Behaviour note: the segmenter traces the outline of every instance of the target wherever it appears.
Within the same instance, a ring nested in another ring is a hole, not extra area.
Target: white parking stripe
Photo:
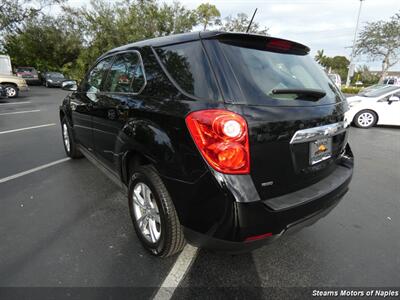
[[[57,124],[53,123],[49,123],[51,124],[46,124],[35,126],[28,127],[24,128],[15,129],[6,131],[0,131],[0,135],[3,134],[11,133],[21,131],[33,129],[39,128],[53,126]]]
[[[167,276],[164,281],[155,295],[153,299],[160,300],[171,299],[175,290],[189,269],[194,260],[197,256],[198,248],[192,246],[187,244],[182,251],[179,256],[168,275]]]
[[[68,157],[63,159],[62,159],[43,165],[39,166],[35,168],[25,171],[0,179],[0,183],[3,183],[20,177],[37,171],[53,166],[64,162],[70,160],[70,158]]]
[[[14,112],[4,113],[0,113],[0,117],[2,115],[9,115],[20,114],[29,113],[36,112],[40,112],[40,110],[30,110],[28,111],[20,111]]]
[[[31,101],[25,101],[21,102],[16,102],[4,103],[0,103],[0,107],[2,105],[11,105],[26,104],[31,103]]]

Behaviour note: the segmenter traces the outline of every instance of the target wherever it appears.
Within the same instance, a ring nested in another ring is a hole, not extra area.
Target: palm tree
[[[324,54],[324,50],[322,48],[321,50],[317,50],[317,54],[315,56],[315,60],[319,63],[321,64],[322,62],[326,57]]]

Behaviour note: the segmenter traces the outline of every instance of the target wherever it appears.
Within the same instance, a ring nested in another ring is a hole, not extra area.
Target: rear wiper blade
[[[313,89],[274,89],[270,92],[275,95],[284,94],[295,94],[299,95],[299,99],[300,98],[303,96],[310,98],[312,98],[312,100],[317,100],[325,96],[326,94],[323,90]]]

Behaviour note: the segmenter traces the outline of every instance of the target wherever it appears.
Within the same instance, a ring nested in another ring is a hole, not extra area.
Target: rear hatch
[[[344,113],[347,108],[346,100],[322,69],[309,54],[309,50],[306,46],[290,41],[262,36],[239,34],[215,34],[205,33],[202,41],[208,55],[226,104],[226,108],[240,114],[246,118],[249,127],[251,162],[251,176],[262,199],[266,199],[295,191],[308,186],[326,177],[335,170],[337,161],[347,143],[345,131],[340,130],[330,137],[306,138],[307,132],[303,136],[304,140],[293,141],[294,134],[301,130],[323,126],[322,131],[330,130],[329,124],[336,124],[340,127],[344,119]]]

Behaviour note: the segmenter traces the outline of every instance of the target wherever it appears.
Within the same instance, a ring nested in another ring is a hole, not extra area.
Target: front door
[[[75,137],[78,143],[85,147],[90,151],[93,151],[94,145],[92,127],[92,122],[93,106],[98,100],[98,96],[103,78],[107,72],[113,59],[109,57],[101,61],[92,68],[88,73],[85,79],[79,88],[77,92],[72,95],[71,103],[72,119]]]
[[[133,111],[129,109],[131,103],[137,98],[145,83],[142,60],[138,51],[128,51],[116,55],[112,65],[105,80],[96,102],[93,106],[93,131],[96,153],[103,161],[113,169],[115,169],[118,159],[121,153],[118,153],[118,143],[123,126],[127,123],[127,119],[132,116]]]

